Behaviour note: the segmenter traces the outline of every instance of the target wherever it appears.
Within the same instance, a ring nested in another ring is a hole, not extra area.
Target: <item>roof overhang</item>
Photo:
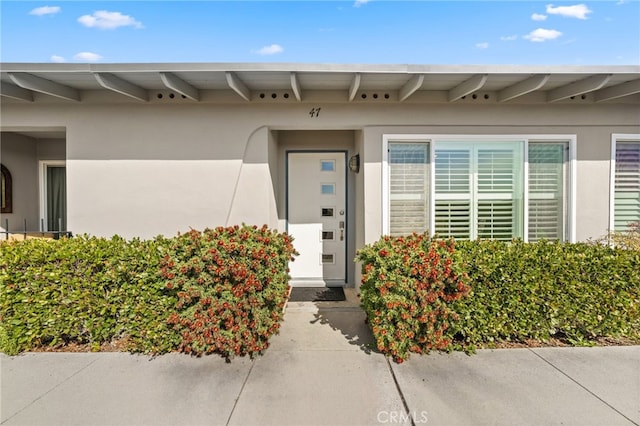
[[[71,102],[84,102],[89,93],[104,92],[115,94],[119,98],[144,102],[156,101],[164,95],[190,102],[270,102],[274,101],[303,102],[319,99],[340,102],[386,101],[393,102],[456,102],[470,97],[498,102],[525,102],[529,99],[545,103],[559,102],[578,97],[592,103],[629,99],[636,103],[640,89],[640,66],[521,66],[499,65],[350,65],[324,64],[232,63],[58,64],[54,63],[2,63],[0,67],[0,96],[26,102],[35,102],[52,97]]]

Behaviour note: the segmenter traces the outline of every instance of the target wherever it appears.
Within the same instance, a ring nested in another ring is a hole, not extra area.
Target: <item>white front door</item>
[[[294,237],[294,245],[300,254],[290,266],[293,286],[336,286],[345,284],[346,272],[346,241],[347,237],[346,188],[346,152],[289,152],[287,156],[288,173],[287,178],[287,217],[288,233]]]

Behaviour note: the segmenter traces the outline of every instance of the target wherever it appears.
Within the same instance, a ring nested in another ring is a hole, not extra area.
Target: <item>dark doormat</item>
[[[290,296],[289,301],[296,302],[306,302],[329,301],[345,301],[346,297],[342,287],[293,287]]]

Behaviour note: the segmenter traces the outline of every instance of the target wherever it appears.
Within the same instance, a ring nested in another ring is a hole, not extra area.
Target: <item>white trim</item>
[[[40,160],[38,168],[39,172],[39,221],[40,232],[48,232],[48,222],[46,204],[47,173],[46,172],[47,167],[52,166],[61,166],[66,167],[66,161],[62,160]]]
[[[524,142],[523,165],[524,178],[523,183],[523,240],[528,241],[528,145],[530,141],[537,142],[568,142],[569,150],[568,160],[569,164],[569,182],[567,206],[569,211],[566,217],[567,222],[566,226],[568,231],[566,237],[567,241],[572,243],[576,242],[576,227],[577,151],[577,134],[506,134],[494,135],[472,134],[383,134],[382,149],[382,209],[382,235],[389,235],[389,181],[388,177],[389,171],[389,143],[394,142],[418,142],[429,143],[429,162],[434,163],[435,142],[456,142],[465,143],[488,142],[509,142],[520,141]],[[430,167],[429,208],[429,233],[433,235],[435,224],[435,202],[431,195],[435,193],[435,167]],[[635,137],[640,138],[640,135],[616,135],[625,137],[631,140]]]
[[[569,146],[569,153],[568,157],[569,163],[569,184],[568,205],[569,211],[567,215],[568,227],[568,242],[572,243],[576,243],[576,223],[577,201],[576,195],[577,193],[577,136],[575,135],[568,136]]]
[[[528,241],[529,229],[529,161],[529,139],[524,139],[523,166],[523,201],[522,199],[523,207],[523,241]]]
[[[625,142],[623,141],[631,142],[640,141],[640,134],[629,134],[613,133],[611,137],[610,166],[610,175],[609,198],[609,232],[613,232],[615,229],[615,179],[616,157],[616,148],[617,142]]]

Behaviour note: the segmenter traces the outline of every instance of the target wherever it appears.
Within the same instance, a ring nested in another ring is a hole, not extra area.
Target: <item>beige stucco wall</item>
[[[238,223],[265,224],[284,229],[285,209],[285,153],[287,149],[344,149],[361,155],[361,171],[358,175],[350,174],[349,186],[351,218],[350,251],[377,239],[382,231],[382,138],[384,134],[459,134],[463,135],[520,134],[558,134],[577,135],[577,181],[576,238],[582,240],[604,234],[609,222],[609,160],[611,133],[640,133],[640,103],[575,104],[568,101],[554,104],[440,103],[330,103],[319,105],[305,103],[241,104],[192,103],[168,104],[126,102],[110,104],[77,104],[69,102],[2,104],[2,128],[6,130],[45,127],[65,127],[68,183],[68,228],[77,233],[150,237],[160,234],[171,235],[187,229]],[[321,105],[322,111],[318,117],[310,117],[309,109]],[[22,149],[32,149],[27,141]]]

